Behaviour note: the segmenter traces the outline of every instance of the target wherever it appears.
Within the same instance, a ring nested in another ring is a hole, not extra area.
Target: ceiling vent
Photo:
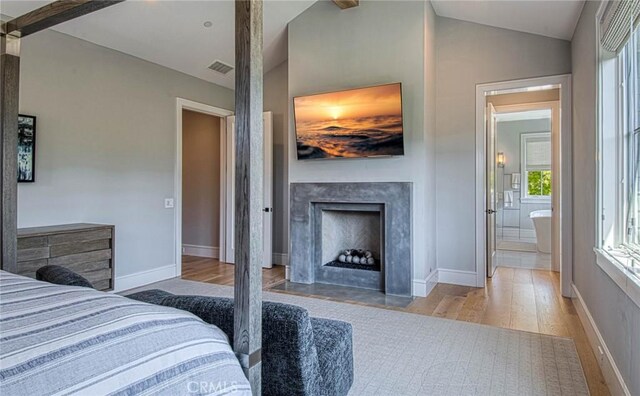
[[[214,63],[209,66],[209,69],[222,74],[225,75],[230,72],[233,68],[233,67],[218,60],[217,59]]]

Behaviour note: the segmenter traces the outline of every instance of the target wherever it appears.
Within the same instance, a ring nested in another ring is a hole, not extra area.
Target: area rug
[[[350,395],[567,395],[589,395],[588,389],[574,343],[571,339],[525,332],[396,311],[278,293],[265,292],[263,299],[302,306],[313,316],[343,320],[352,324],[354,331],[354,349],[355,379]],[[124,293],[156,288],[179,294],[233,297],[233,287],[183,280],[175,278]]]

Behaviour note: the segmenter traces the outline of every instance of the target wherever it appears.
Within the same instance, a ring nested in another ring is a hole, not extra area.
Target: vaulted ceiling
[[[139,1],[130,0],[78,19],[56,26],[56,30],[88,41],[109,48],[230,88],[234,88],[234,71],[224,75],[207,68],[216,60],[234,66],[234,1],[149,0]],[[570,40],[584,3],[582,0],[533,1],[498,1],[476,0],[467,1],[431,0],[435,11],[440,16],[552,37]],[[317,0],[266,0],[264,7],[264,70],[268,71],[287,59],[287,24],[313,4]],[[2,14],[15,17],[48,3],[49,1],[2,0]],[[361,0],[361,7],[366,6],[366,2],[379,0]],[[358,12],[357,8],[341,12]]]
[[[437,15],[481,24],[567,40],[571,40],[584,4],[584,0],[534,0],[498,1],[476,0],[462,1],[440,0],[432,0],[431,2]]]
[[[234,72],[223,75],[207,68],[217,60],[234,66],[234,1],[188,1],[184,0],[158,1],[142,1],[127,1],[57,26],[55,30],[203,79],[230,88],[234,88]],[[264,70],[268,71],[287,59],[287,44],[286,29],[289,22],[313,4],[316,0],[297,0],[293,1],[266,1],[264,5]],[[2,14],[15,17],[42,6],[51,1],[30,1],[2,0]]]

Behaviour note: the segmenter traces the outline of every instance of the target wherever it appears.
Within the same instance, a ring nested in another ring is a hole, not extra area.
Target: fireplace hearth
[[[399,296],[411,296],[412,263],[411,246],[411,183],[292,183],[291,188],[291,239],[290,280],[297,283],[322,283],[371,289]]]

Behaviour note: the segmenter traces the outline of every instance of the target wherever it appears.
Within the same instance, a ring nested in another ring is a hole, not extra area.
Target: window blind
[[[527,170],[547,170],[551,168],[551,142],[548,140],[526,140],[526,166]]]
[[[620,51],[628,39],[633,28],[637,22],[640,15],[640,0],[613,0],[609,2],[600,22],[600,29],[601,35],[600,39],[602,47],[608,51],[616,53]]]

